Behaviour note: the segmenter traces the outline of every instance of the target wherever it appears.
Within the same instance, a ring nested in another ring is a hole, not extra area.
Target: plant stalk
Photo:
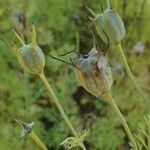
[[[81,141],[80,146],[83,150],[87,150],[84,144],[83,144]]]
[[[120,119],[125,130],[130,140],[130,141],[134,147],[135,150],[138,150],[137,145],[133,136],[127,123],[125,119],[119,109],[114,100],[109,92],[108,91],[106,95],[105,93],[104,99],[105,97],[106,102],[109,103]]]
[[[39,147],[41,150],[48,150],[48,149],[44,144],[34,132],[34,131],[31,130],[27,135],[28,137],[29,135],[29,138],[35,142]]]
[[[132,81],[134,85],[138,91],[141,96],[143,100],[147,100],[146,99],[142,91],[136,82],[134,78],[132,73],[131,72],[130,68],[128,64],[125,56],[122,48],[121,44],[118,44],[117,47],[118,50],[122,59],[123,59],[124,66],[127,73],[129,77]]]
[[[66,123],[70,129],[73,135],[77,138],[80,136],[78,134],[72,125],[70,121],[66,115],[64,111],[57,98],[53,90],[47,80],[44,74],[42,73],[40,74],[39,75],[40,79],[41,79],[48,91],[50,97],[55,103],[61,115]],[[85,150],[86,150],[86,148],[83,144],[82,149]]]

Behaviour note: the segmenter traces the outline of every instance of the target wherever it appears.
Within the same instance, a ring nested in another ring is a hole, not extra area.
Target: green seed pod
[[[101,39],[106,43],[114,44],[118,44],[125,36],[125,29],[124,24],[122,20],[119,15],[115,9],[107,9],[102,13],[97,15],[95,14],[92,12],[92,14],[94,14],[95,18],[93,20],[97,31]]]
[[[20,49],[20,57],[18,57],[18,59],[22,67],[27,71],[32,74],[38,74],[42,73],[45,65],[45,59],[44,55],[42,51],[38,45],[35,45],[33,48],[32,44],[27,44],[29,45],[25,45],[21,48]]]
[[[19,39],[23,45],[24,46],[20,48],[17,52],[17,57],[19,62],[23,68],[27,71],[32,74],[36,74],[37,75],[42,73],[44,69],[45,63],[45,57],[40,47],[36,44],[36,39],[35,30],[33,27],[32,39],[32,43],[27,45],[25,44],[24,43],[20,37],[15,33],[16,35]]]
[[[108,39],[109,40],[103,26],[104,16],[103,14],[98,14],[96,18],[94,19],[93,19],[97,32],[102,40],[106,43],[108,43]]]
[[[118,14],[117,11],[112,9],[113,10],[110,10],[106,9],[104,13],[103,27],[105,32],[106,32],[107,35],[110,42],[110,43],[117,44],[121,42],[121,41],[125,36],[125,29],[124,24],[122,20]]]
[[[74,67],[75,74],[81,86],[85,88],[87,91],[96,96],[104,95],[105,93],[109,91],[111,87],[113,82],[112,77],[112,73],[110,67],[107,62],[107,60],[105,56],[101,54],[99,54],[95,47],[90,51],[91,52],[87,55],[84,55],[80,58],[74,61],[75,69]]]

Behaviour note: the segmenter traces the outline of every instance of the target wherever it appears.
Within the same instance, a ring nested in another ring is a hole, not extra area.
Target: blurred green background
[[[93,40],[91,31],[95,33],[97,45],[101,51],[106,50],[106,45],[101,41],[96,33],[95,28],[89,17],[91,14],[87,11],[86,6],[91,7],[96,13],[100,12],[100,0],[35,0],[0,0],[0,150],[33,150],[38,149],[35,144],[26,137],[20,138],[21,129],[13,121],[14,117],[20,119],[26,122],[35,122],[33,129],[50,150],[63,150],[63,147],[59,145],[64,139],[71,135],[71,134],[65,123],[59,114],[57,109],[53,103],[49,104],[48,99],[48,94],[40,80],[36,77],[26,73],[20,66],[12,51],[11,42],[14,41],[18,47],[21,46],[12,31],[13,27],[22,36],[27,43],[31,41],[30,37],[31,25],[34,24],[36,28],[38,43],[42,49],[46,57],[46,62],[45,73],[64,109],[76,129],[81,132],[85,129],[89,129],[89,134],[85,141],[86,147],[90,150],[128,150],[129,148],[127,136],[123,128],[118,119],[109,106],[104,103],[100,98],[97,98],[88,93],[80,86],[76,80],[72,69],[67,65],[51,58],[50,54],[57,56],[66,52],[76,49],[83,54],[89,52],[93,45]],[[130,1],[124,0],[118,1],[118,10],[125,24],[126,30],[126,37],[122,42],[129,64],[138,84],[141,88],[148,100],[150,100],[150,12],[148,0],[134,0]],[[114,83],[111,92],[121,111],[126,118],[132,130],[136,131],[138,124],[142,120],[145,115],[149,114],[150,108],[150,101],[144,102],[140,97],[124,70],[117,52],[114,48],[108,51],[108,57],[113,71]],[[102,0],[103,6],[105,8],[105,1]],[[62,58],[67,61],[66,57]],[[113,6],[113,1],[110,2]]]

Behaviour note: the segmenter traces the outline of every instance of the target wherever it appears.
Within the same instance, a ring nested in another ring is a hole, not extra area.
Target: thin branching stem
[[[13,28],[13,31],[16,36],[22,45],[24,46],[25,44],[23,40],[21,38],[16,32]]]
[[[115,0],[114,10],[115,9],[117,9],[118,1],[119,0]]]
[[[110,4],[109,0],[107,0],[107,9],[111,10],[110,9]]]
[[[42,150],[48,150],[48,149],[45,145],[41,140],[32,129],[29,129],[31,130],[24,135],[20,137],[26,136],[30,138],[31,140],[35,142],[38,147]],[[16,119],[13,120],[22,128],[24,128],[25,123],[23,121]]]
[[[143,99],[146,100],[146,99],[142,91],[136,82],[131,71],[126,59],[126,58],[123,51],[121,44],[119,44],[118,43],[117,48],[120,54],[121,59],[122,58],[124,65],[126,71],[129,77],[132,81],[134,85]]]
[[[87,150],[84,144],[80,142],[80,146],[83,150]]]
[[[36,143],[41,150],[48,150],[48,149],[45,145],[40,139],[34,132],[34,131],[31,130],[31,132],[29,132],[27,136]]]
[[[66,123],[70,129],[73,135],[77,138],[79,137],[79,135],[75,129],[72,125],[70,121],[66,115],[56,96],[53,90],[47,80],[44,74],[42,73],[40,74],[39,75],[40,79],[41,79],[48,91],[50,97],[55,103],[61,115]],[[81,143],[82,147],[83,150],[86,150],[86,147],[82,144],[84,143]]]
[[[90,8],[86,7],[87,9],[91,14],[92,15],[94,16],[92,17],[96,17],[98,15]]]
[[[36,44],[36,33],[35,28],[32,24],[32,32],[31,39],[32,37],[32,42],[33,48]]]
[[[134,137],[147,149],[145,150],[149,150],[147,145],[145,144],[144,140],[135,134]]]
[[[125,119],[119,109],[114,100],[109,92],[107,92],[104,97],[107,103],[109,103],[120,119],[125,130],[131,142],[134,147],[135,150],[138,150],[137,145],[133,136],[127,123]]]

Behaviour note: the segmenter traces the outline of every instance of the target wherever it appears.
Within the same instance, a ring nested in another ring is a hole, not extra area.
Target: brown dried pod
[[[87,91],[96,96],[101,96],[105,95],[106,92],[110,91],[113,81],[112,77],[112,73],[109,64],[108,64],[106,56],[100,53],[98,53],[97,49],[94,47],[89,53],[88,55],[84,55],[78,59],[74,61],[73,60],[75,74],[81,86],[85,88]]]

